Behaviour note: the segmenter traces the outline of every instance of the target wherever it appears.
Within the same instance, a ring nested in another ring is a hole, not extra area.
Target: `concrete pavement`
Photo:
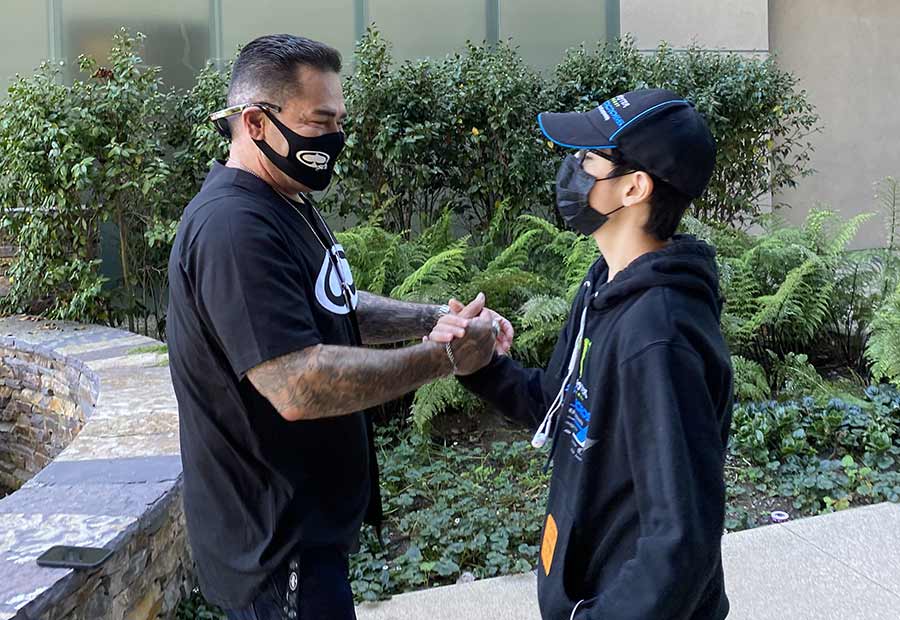
[[[900,504],[886,503],[725,535],[722,546],[727,591],[733,607],[728,620],[900,620]],[[358,620],[541,620],[537,609],[535,577],[532,573],[498,578],[404,594],[385,602],[364,604],[357,608]]]

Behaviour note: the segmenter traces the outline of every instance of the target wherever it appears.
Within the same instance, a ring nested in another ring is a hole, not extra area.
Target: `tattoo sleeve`
[[[360,291],[357,313],[363,343],[369,345],[394,343],[420,339],[431,332],[432,328],[440,317],[441,306],[400,301]]]
[[[443,346],[427,342],[405,348],[386,350],[326,345],[318,345],[268,361],[250,370],[248,377],[256,389],[288,420],[324,418],[344,415],[382,404],[397,398],[451,372],[451,364]]]

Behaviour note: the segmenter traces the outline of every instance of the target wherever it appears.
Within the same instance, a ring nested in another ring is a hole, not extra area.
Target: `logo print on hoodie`
[[[580,379],[584,374],[584,368],[591,345],[591,340],[585,337],[583,345],[578,376],[575,386],[575,395],[568,410],[563,432],[570,436],[570,451],[578,461],[582,461],[584,452],[592,447],[597,441],[587,437],[591,418],[591,414],[586,405],[590,392]]]

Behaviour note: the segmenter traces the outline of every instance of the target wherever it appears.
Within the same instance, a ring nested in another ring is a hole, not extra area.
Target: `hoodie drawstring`
[[[585,330],[587,313],[591,300],[586,296],[580,320],[579,329],[569,362],[567,373],[555,398],[548,409],[531,442],[533,447],[540,448],[544,446],[554,426],[554,421],[556,414],[562,407],[565,401],[566,388],[579,363],[583,346],[583,338]],[[587,281],[583,283],[583,288],[590,288],[591,283]]]

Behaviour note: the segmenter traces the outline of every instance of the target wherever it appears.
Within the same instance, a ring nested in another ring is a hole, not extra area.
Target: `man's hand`
[[[513,326],[508,320],[498,313],[488,308],[484,308],[482,312],[487,313],[491,321],[496,321],[499,327],[499,332],[496,338],[496,352],[501,355],[507,355],[513,343],[515,334]],[[443,318],[448,318],[454,315],[463,316],[466,309],[457,299],[450,299],[449,306],[452,314],[448,315]],[[481,293],[482,307],[484,299]]]
[[[484,308],[485,298],[483,293],[479,293],[468,305],[464,306],[453,298],[450,303],[451,312],[441,317],[435,325],[431,333],[423,339],[443,344],[450,343],[455,339],[464,337],[471,320],[480,316]]]
[[[481,293],[466,306],[456,302],[458,312],[452,312],[442,317],[426,340],[443,344],[450,347],[450,354],[456,366],[454,372],[458,375],[472,374],[489,363],[493,355],[499,327],[484,308],[485,296]]]
[[[446,345],[452,352],[452,359],[455,363],[454,374],[462,376],[472,374],[487,365],[492,359],[495,346],[496,334],[491,320],[484,310],[479,317],[471,320],[463,336]]]

